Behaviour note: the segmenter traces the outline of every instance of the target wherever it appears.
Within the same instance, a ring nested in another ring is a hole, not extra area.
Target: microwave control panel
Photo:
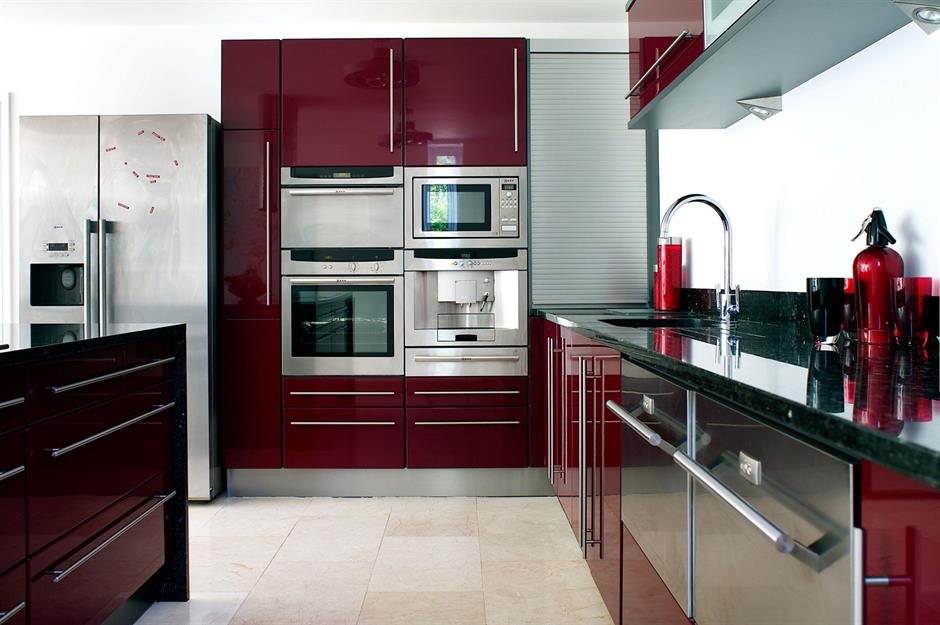
[[[499,183],[500,213],[499,236],[504,237],[519,237],[519,178],[511,177],[513,178],[502,178]]]

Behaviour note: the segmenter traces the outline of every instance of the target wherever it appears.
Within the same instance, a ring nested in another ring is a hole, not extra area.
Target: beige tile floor
[[[310,498],[235,498],[190,505],[191,559],[191,601],[187,603],[157,603],[138,621],[140,625],[610,625],[610,619],[559,503],[553,498],[374,498],[352,499]]]

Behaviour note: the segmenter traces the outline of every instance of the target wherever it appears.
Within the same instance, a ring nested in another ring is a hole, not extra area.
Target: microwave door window
[[[393,286],[359,286],[354,288],[329,286],[304,286],[292,288],[292,324],[291,333],[292,353],[293,357],[381,357],[394,355],[393,334]]]
[[[486,232],[492,230],[492,193],[490,184],[422,184],[423,232]]]

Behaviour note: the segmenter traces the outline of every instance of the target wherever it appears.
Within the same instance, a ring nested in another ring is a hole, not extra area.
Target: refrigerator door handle
[[[99,334],[104,337],[107,333],[108,317],[108,286],[107,263],[107,229],[108,221],[102,218],[98,220],[98,279],[99,285],[98,296],[99,318]]]
[[[84,233],[84,258],[83,281],[83,335],[85,339],[92,338],[92,327],[93,311],[92,307],[93,297],[92,262],[92,252],[91,243],[92,235],[97,229],[96,221],[91,219],[86,219]]]

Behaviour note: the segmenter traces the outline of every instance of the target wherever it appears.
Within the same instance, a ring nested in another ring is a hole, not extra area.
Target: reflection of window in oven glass
[[[292,353],[297,356],[393,356],[394,348],[391,332],[393,292],[391,287],[377,286],[362,286],[352,290],[336,287],[313,287],[295,288],[292,297],[292,313],[294,320],[294,331],[292,337]]]
[[[424,216],[424,231],[434,232],[463,231],[486,231],[492,229],[489,210],[491,191],[490,185],[452,184],[429,184],[423,186]]]

